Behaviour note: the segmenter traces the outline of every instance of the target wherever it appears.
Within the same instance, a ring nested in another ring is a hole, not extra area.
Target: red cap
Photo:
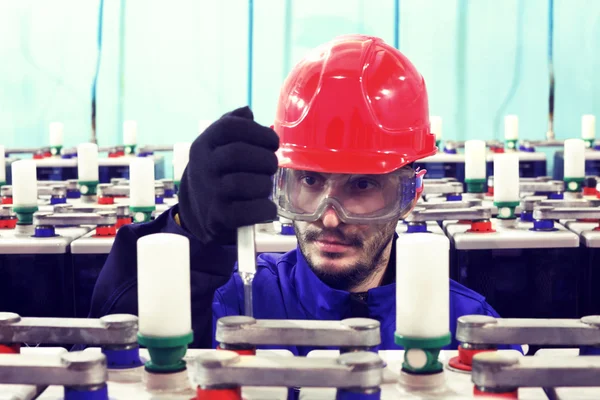
[[[0,219],[0,229],[13,229],[16,227],[17,223],[17,218],[11,218],[9,219]]]
[[[121,218],[117,218],[117,222],[116,227],[118,229],[123,226],[126,225],[132,224],[132,217],[123,217]]]
[[[344,35],[319,47],[297,64],[287,78],[280,93],[274,125],[274,129],[281,139],[278,153],[279,167],[330,173],[346,173],[379,174],[389,173],[415,161],[436,153],[435,136],[430,131],[427,90],[424,80],[414,66],[402,53],[379,38],[363,35]]]
[[[115,236],[116,234],[116,229],[117,231],[116,225],[111,225],[113,226],[98,226],[96,229],[96,234],[95,236],[107,237],[108,236]]]
[[[14,344],[8,345],[4,344],[0,344],[0,354],[20,354],[20,344]]]
[[[237,388],[225,389],[205,389],[197,388],[196,400],[242,400],[241,392],[241,388]]]
[[[98,200],[98,204],[107,205],[115,204],[114,203],[114,198],[111,196],[105,196],[101,197],[99,195],[97,199]]]

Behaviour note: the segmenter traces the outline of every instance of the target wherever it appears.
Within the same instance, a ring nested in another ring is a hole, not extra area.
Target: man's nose
[[[325,228],[336,228],[340,223],[341,222],[336,212],[332,207],[328,207],[325,211],[321,217],[322,222]]]

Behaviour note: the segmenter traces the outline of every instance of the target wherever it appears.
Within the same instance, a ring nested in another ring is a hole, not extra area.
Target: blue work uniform
[[[213,340],[216,321],[221,317],[244,314],[243,284],[236,270],[236,246],[205,245],[195,238],[175,221],[177,205],[150,223],[124,226],[119,230],[112,249],[96,283],[93,295],[90,316],[99,317],[107,314],[122,313],[137,314],[137,266],[136,243],[140,237],[155,233],[172,233],[186,236],[190,241],[191,274],[192,326],[195,338],[192,347],[210,347],[215,345]],[[254,317],[260,319],[292,319],[337,320],[354,317],[363,317],[377,319],[381,325],[382,342],[379,350],[400,349],[394,342],[394,333],[396,325],[395,240],[385,281],[389,282],[359,295],[331,288],[321,281],[309,267],[299,248],[283,254],[266,253],[258,256],[257,269],[253,284]],[[457,318],[463,315],[480,314],[498,317],[497,313],[485,301],[484,297],[451,280],[450,285],[450,329],[453,337],[452,342],[447,348],[456,349],[458,343],[454,338]],[[305,347],[288,348],[296,355],[305,355],[315,348]]]

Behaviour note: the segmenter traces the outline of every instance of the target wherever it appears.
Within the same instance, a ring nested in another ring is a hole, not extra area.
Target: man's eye
[[[302,182],[307,186],[315,186],[318,182],[317,178],[313,176],[305,176],[302,178]]]

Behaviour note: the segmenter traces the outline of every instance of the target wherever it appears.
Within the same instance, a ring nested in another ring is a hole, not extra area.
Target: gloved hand
[[[272,177],[277,170],[278,162],[275,153],[279,146],[279,138],[273,130],[254,122],[252,111],[247,107],[243,107],[226,114],[207,128],[193,143],[190,150],[189,162],[182,176],[179,197],[179,214],[182,225],[202,242],[206,244],[213,242],[222,245],[236,244],[236,228],[267,221],[276,217],[276,205],[268,198],[272,192]]]

